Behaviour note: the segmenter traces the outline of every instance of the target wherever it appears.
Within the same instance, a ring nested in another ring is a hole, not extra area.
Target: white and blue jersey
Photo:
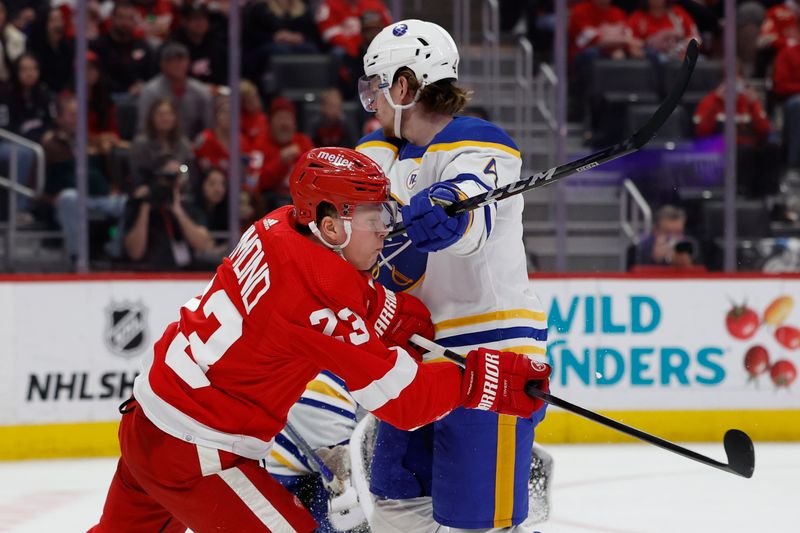
[[[304,392],[288,413],[288,421],[306,441],[313,450],[347,443],[357,423],[356,414],[357,406],[342,380],[328,371],[323,371],[308,383]],[[273,474],[283,476],[298,476],[307,475],[313,472],[306,458],[285,430],[277,434],[270,454],[265,461],[266,468]]]
[[[307,384],[305,391],[288,413],[288,420],[313,450],[348,443],[357,422],[356,415],[357,405],[342,380],[328,371],[323,371]],[[275,438],[270,455],[260,462],[284,487],[300,499],[318,523],[317,533],[332,533],[336,531],[328,520],[328,493],[319,475],[314,473],[307,459],[288,432],[282,431]]]
[[[438,343],[462,354],[480,346],[526,354],[546,361],[547,318],[539,299],[530,288],[522,231],[523,197],[517,196],[471,211],[467,233],[458,241],[442,251],[426,254],[415,249],[405,234],[387,242],[373,274],[384,286],[395,291],[407,291],[421,299],[431,311]],[[380,496],[395,499],[433,496],[434,517],[440,524],[462,528],[508,527],[527,518],[527,486],[534,427],[544,415],[544,410],[527,419],[473,410],[458,409],[430,427],[408,434],[381,423],[373,466],[372,491]],[[515,182],[520,178],[521,160],[517,146],[503,130],[487,121],[469,117],[456,117],[426,146],[416,146],[400,139],[387,139],[380,130],[362,139],[356,149],[378,162],[391,181],[392,196],[403,206],[415,194],[440,181],[454,181],[466,198]]]

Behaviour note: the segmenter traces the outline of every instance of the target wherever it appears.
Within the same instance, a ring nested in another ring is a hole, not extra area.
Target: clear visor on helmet
[[[342,218],[351,222],[351,228],[375,232],[382,232],[391,231],[397,222],[398,216],[398,209],[396,201],[389,201],[385,202],[367,202],[348,205],[347,214],[342,216]]]
[[[359,79],[358,86],[359,96],[364,109],[369,112],[376,112],[376,102],[380,91],[385,88],[385,84],[381,83],[379,75],[372,75],[370,76],[363,76]]]

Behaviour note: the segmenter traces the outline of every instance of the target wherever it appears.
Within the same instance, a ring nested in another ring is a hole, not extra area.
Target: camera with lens
[[[165,169],[157,170],[153,175],[150,185],[149,201],[156,207],[166,207],[170,205],[174,202],[174,193],[176,184],[181,177],[188,171],[188,167],[184,164],[179,166],[179,171],[173,171]]]

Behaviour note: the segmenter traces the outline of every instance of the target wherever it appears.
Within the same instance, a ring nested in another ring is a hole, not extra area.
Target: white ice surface
[[[800,533],[800,443],[784,444],[756,443],[756,469],[754,478],[747,480],[712,469],[648,445],[547,446],[555,460],[555,478],[551,519],[538,528],[544,533]],[[116,461],[112,459],[0,462],[0,531],[18,533],[85,532],[99,517]],[[724,450],[720,444],[687,444],[691,449],[724,461]]]

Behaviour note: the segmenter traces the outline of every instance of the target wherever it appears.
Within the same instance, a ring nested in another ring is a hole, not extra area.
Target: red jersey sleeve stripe
[[[373,381],[362,389],[350,391],[356,401],[369,411],[373,411],[380,408],[390,401],[395,399],[414,381],[419,367],[410,355],[403,349],[399,347],[390,348],[396,353],[395,363],[391,369],[382,377]]]

